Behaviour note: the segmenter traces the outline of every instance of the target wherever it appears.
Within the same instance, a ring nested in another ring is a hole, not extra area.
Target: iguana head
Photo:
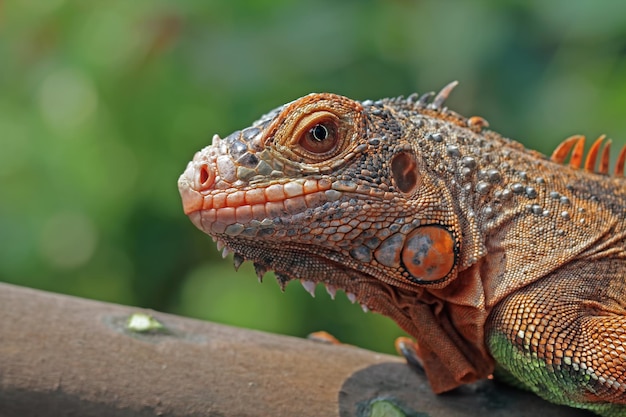
[[[448,155],[437,155],[443,138],[434,121],[440,112],[450,119],[462,120],[441,107],[454,83],[437,95],[359,102],[334,94],[310,94],[268,113],[250,127],[221,138],[215,134],[212,144],[196,153],[178,182],[185,212],[196,226],[211,236],[226,253],[233,251],[236,268],[245,260],[252,260],[260,278],[266,270],[274,270],[282,288],[290,279],[300,279],[309,293],[321,281],[333,297],[336,289],[343,289],[353,301],[357,298],[364,307],[397,317],[396,311],[402,304],[399,299],[425,289],[445,287],[455,276],[460,265],[461,227],[453,209],[454,205],[439,162]],[[447,151],[454,154],[454,146]]]

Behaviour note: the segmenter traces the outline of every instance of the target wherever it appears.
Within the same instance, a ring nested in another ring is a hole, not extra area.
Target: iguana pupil
[[[328,129],[322,124],[317,124],[311,129],[311,133],[314,139],[320,142],[321,142],[328,138]]]

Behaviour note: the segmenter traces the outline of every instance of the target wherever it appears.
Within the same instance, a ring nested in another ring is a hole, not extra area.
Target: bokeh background
[[[175,182],[194,152],[207,144],[214,132],[224,136],[247,125],[267,110],[310,92],[332,91],[361,100],[436,90],[455,78],[461,83],[447,104],[462,114],[485,116],[492,128],[546,154],[566,136],[579,132],[593,138],[604,132],[622,145],[626,139],[626,2],[561,0],[500,1],[404,0],[378,1],[195,0],[179,1],[0,0],[0,280],[28,287],[150,308],[234,325],[299,336],[324,328],[344,341],[380,351],[392,352],[392,339],[401,333],[392,322],[349,303],[342,292],[333,303],[320,286],[315,301],[293,282],[282,295],[270,273],[261,286],[248,264],[235,275],[230,260],[222,260],[212,241],[193,226],[183,214]]]

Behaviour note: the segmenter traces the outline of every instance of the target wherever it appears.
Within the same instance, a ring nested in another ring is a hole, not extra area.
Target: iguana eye
[[[300,138],[299,143],[305,150],[315,154],[324,154],[334,149],[338,143],[337,130],[333,122],[324,122],[322,123],[317,123],[312,127]]]
[[[279,158],[283,158],[290,164],[297,164],[300,170],[309,169],[314,172],[321,166],[336,167],[348,160],[344,156],[354,156],[352,152],[359,144],[357,138],[365,133],[365,124],[362,105],[347,98],[330,94],[311,94],[294,102],[282,110],[265,130],[263,137],[264,145],[275,149]]]
[[[301,117],[297,124],[293,134],[292,150],[296,153],[313,161],[317,161],[324,160],[333,156],[341,147],[345,133],[341,120],[338,116],[331,112],[323,110]]]

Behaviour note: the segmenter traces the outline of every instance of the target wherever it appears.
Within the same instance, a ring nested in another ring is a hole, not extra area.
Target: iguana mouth
[[[221,189],[213,189],[209,179],[216,176],[208,163],[192,161],[183,175],[179,178],[179,188],[182,198],[184,210],[198,228],[209,234],[226,234],[230,236],[241,235],[254,238],[260,230],[272,228],[275,219],[293,216],[320,206],[325,203],[338,200],[342,196],[341,192],[331,188],[331,181],[324,179],[299,179],[273,183],[266,186],[249,187],[243,190]]]

